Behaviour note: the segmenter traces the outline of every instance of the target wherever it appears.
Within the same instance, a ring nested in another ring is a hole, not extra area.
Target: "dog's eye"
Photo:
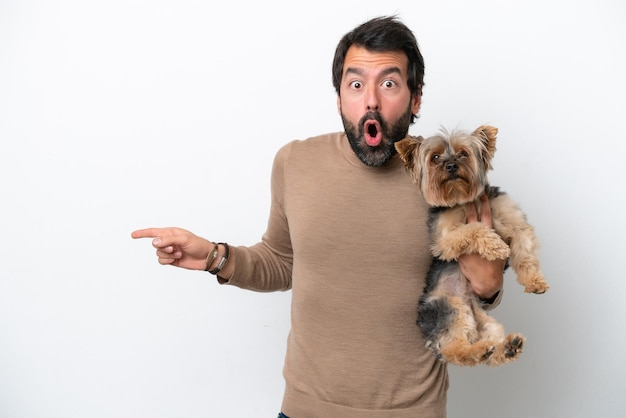
[[[466,158],[470,155],[464,150],[463,150],[459,152],[458,155],[459,158]]]
[[[440,155],[439,154],[435,154],[431,156],[431,162],[433,163],[437,163],[439,161],[440,157]]]

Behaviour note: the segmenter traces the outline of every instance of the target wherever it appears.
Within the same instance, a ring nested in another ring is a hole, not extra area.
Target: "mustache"
[[[376,120],[380,125],[383,132],[385,132],[387,128],[387,124],[385,120],[382,116],[379,111],[369,111],[359,120],[358,127],[360,136],[364,134],[364,129],[365,123],[369,120]]]

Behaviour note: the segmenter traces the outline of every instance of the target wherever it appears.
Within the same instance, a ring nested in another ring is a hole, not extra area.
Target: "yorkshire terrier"
[[[426,340],[426,345],[440,360],[461,366],[471,366],[482,364],[497,366],[516,360],[521,353],[526,339],[520,334],[505,335],[503,326],[485,311],[483,302],[473,294],[468,281],[461,271],[457,260],[462,254],[476,253],[489,260],[502,259],[516,272],[518,281],[527,293],[545,293],[549,287],[541,272],[537,254],[539,244],[533,228],[527,223],[526,216],[514,201],[497,187],[490,186],[487,177],[495,151],[497,128],[490,126],[481,126],[472,133],[461,131],[448,132],[443,128],[440,134],[425,139],[421,137],[408,137],[396,143],[395,147],[412,179],[419,187],[425,200],[430,206],[428,223],[433,261],[428,273],[424,292],[419,301],[417,322]],[[488,196],[492,217],[493,229],[479,222],[466,223],[466,204],[474,202],[480,214],[480,198],[484,193]]]

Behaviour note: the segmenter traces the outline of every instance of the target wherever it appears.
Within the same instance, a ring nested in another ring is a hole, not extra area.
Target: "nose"
[[[368,89],[366,96],[366,102],[367,110],[370,111],[376,111],[380,110],[380,101],[378,95],[378,91],[376,87],[377,86],[370,86]]]
[[[455,174],[458,169],[459,168],[457,163],[455,162],[447,162],[445,166],[447,172],[451,174]]]

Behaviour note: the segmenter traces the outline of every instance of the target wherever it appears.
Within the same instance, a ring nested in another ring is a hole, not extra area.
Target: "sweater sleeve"
[[[293,253],[288,222],[285,210],[285,201],[284,197],[285,187],[285,166],[292,144],[287,144],[278,151],[273,163],[271,179],[271,206],[267,229],[259,243],[249,247],[239,246],[231,248],[231,256],[235,261],[235,269],[230,279],[218,278],[220,283],[233,285],[241,288],[264,292],[287,290],[291,289],[291,279],[293,259]]]
[[[504,288],[501,288],[492,298],[492,300],[486,301],[480,300],[481,305],[485,311],[490,311],[496,308],[501,302],[503,296]]]

